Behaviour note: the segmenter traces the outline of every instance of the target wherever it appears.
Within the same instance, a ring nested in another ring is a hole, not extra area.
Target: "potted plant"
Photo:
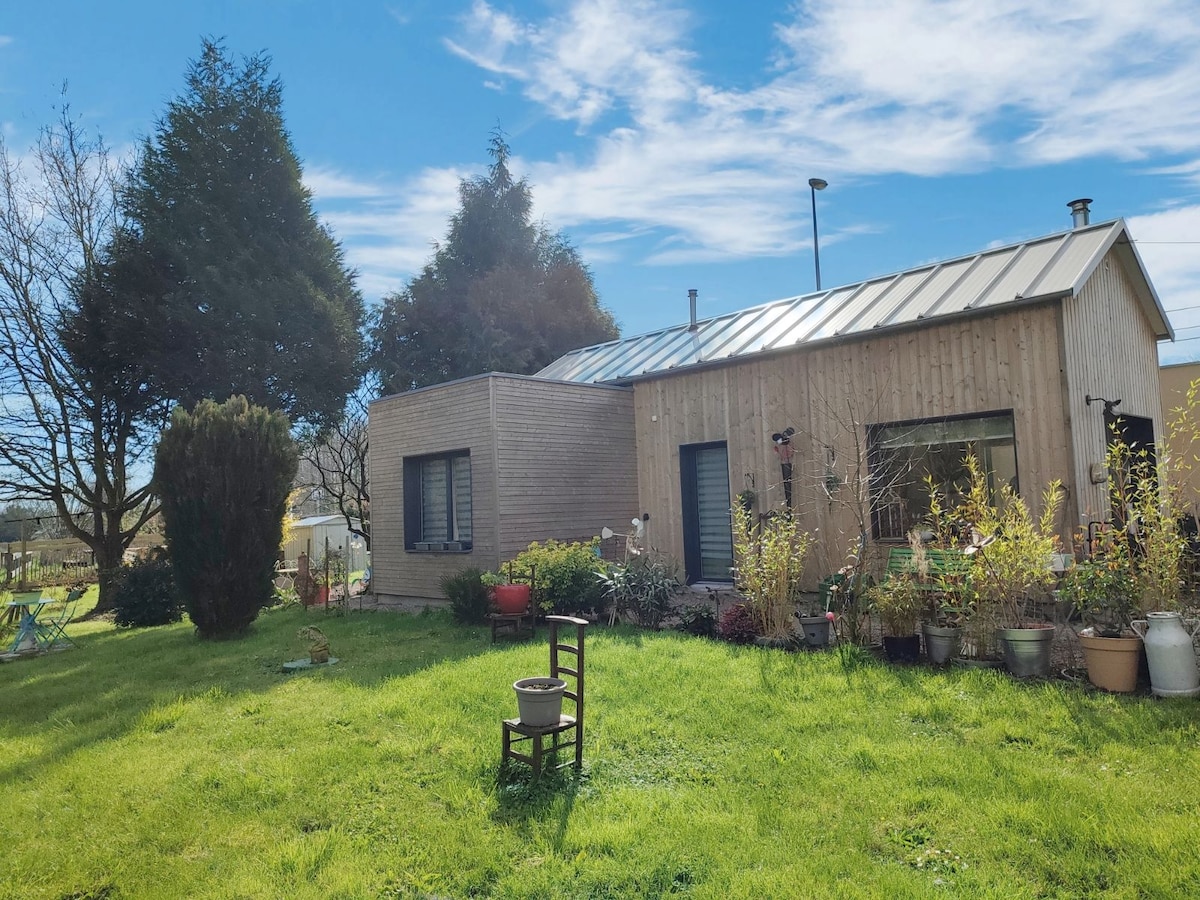
[[[567,682],[558,678],[546,676],[538,676],[517,680],[513,686],[517,696],[519,717],[522,724],[541,727],[558,724],[561,717],[562,701]]]
[[[764,643],[777,646],[789,645],[795,637],[792,621],[800,592],[800,584],[812,536],[801,527],[800,519],[787,509],[780,510],[764,518],[757,527],[749,513],[736,504],[733,508],[733,539],[735,585],[756,617]]]
[[[485,572],[480,577],[482,584],[488,589],[489,595],[498,612],[507,615],[523,614],[529,611],[531,603],[531,585],[521,583],[512,583],[510,577],[502,573]]]
[[[1093,548],[1091,557],[1074,564],[1065,573],[1059,595],[1077,610],[1085,626],[1079,635],[1090,682],[1095,686],[1108,691],[1127,693],[1135,690],[1143,641],[1132,631],[1131,623],[1139,611],[1128,544],[1123,534],[1109,533],[1102,536],[1099,546]]]
[[[308,641],[310,662],[315,665],[328,663],[330,658],[330,651],[328,639],[320,629],[314,626],[304,626],[298,630],[297,635],[300,639]]]
[[[870,590],[870,602],[882,621],[884,650],[888,661],[895,663],[914,663],[920,659],[920,637],[915,631],[924,600],[915,573],[890,576]]]
[[[1051,567],[1052,558],[1059,546],[1055,523],[1064,494],[1060,481],[1052,481],[1043,494],[1041,515],[1035,519],[1024,499],[1006,484],[999,490],[998,507],[991,504],[991,492],[981,465],[974,456],[967,456],[967,466],[971,481],[966,504],[971,526],[971,540],[964,552],[978,557],[972,578],[974,605],[971,615],[985,620],[999,614],[1000,626],[996,631],[1004,652],[1005,665],[1014,677],[1048,676],[1050,672],[1050,652],[1055,632],[1053,624],[1033,620],[1030,607],[1048,598],[1056,577]]]
[[[1134,581],[1145,618],[1130,623],[1143,642],[1154,696],[1195,696],[1200,694],[1200,675],[1193,640],[1200,623],[1186,627],[1180,611],[1185,541],[1178,525],[1184,509],[1179,488],[1168,461],[1173,460],[1162,447],[1153,458],[1145,447],[1134,453],[1122,440],[1114,440],[1109,448],[1108,461],[1112,505],[1130,548]]]

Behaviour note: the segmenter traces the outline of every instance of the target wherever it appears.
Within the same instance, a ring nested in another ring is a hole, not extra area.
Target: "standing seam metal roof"
[[[622,382],[693,365],[716,362],[953,315],[988,310],[1018,302],[1076,294],[1111,247],[1123,236],[1131,263],[1141,271],[1145,289],[1140,292],[1152,318],[1157,310],[1156,330],[1161,338],[1174,336],[1122,220],[1118,219],[868,280],[856,284],[777,301],[700,321],[693,333],[687,324],[571,351],[537,373],[537,377],[578,382]]]

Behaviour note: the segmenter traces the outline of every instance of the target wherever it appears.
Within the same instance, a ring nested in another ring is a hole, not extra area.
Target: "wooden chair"
[[[535,777],[540,776],[546,756],[574,746],[574,760],[555,763],[555,770],[573,765],[578,769],[582,766],[584,726],[584,639],[587,620],[566,616],[547,616],[550,644],[550,676],[563,679],[574,678],[574,687],[568,680],[568,688],[564,693],[564,699],[574,703],[574,715],[561,714],[558,723],[545,726],[531,726],[523,724],[519,718],[502,720],[503,740],[501,766],[511,759],[531,765]],[[560,642],[559,632],[562,625],[573,625],[575,629],[575,644]],[[561,655],[573,656],[567,666],[560,661]],[[522,752],[528,742],[530,753]],[[552,738],[548,746],[544,743],[546,738]]]

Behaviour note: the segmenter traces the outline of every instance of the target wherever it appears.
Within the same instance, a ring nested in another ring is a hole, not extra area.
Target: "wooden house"
[[[626,387],[558,382],[516,375],[486,374],[383,398],[369,408],[373,589],[384,596],[433,599],[441,597],[439,579],[469,566],[492,571],[536,539],[586,540],[631,517],[638,508],[632,389]]]
[[[1163,434],[1156,342],[1174,336],[1123,220],[1090,225],[1085,205],[1069,231],[849,285],[573,351],[528,380],[489,376],[383,400],[372,407],[372,472],[374,510],[377,569],[382,577],[385,555],[395,579],[380,589],[434,592],[431,564],[418,577],[411,526],[397,500],[403,459],[470,449],[476,515],[498,534],[476,534],[477,561],[486,568],[535,537],[595,534],[601,525],[647,516],[651,545],[683,563],[689,582],[727,582],[731,561],[730,507],[738,495],[760,513],[789,503],[819,537],[811,583],[840,566],[864,527],[875,552],[903,539],[928,506],[925,475],[950,496],[963,485],[963,456],[970,450],[986,464],[994,483],[1008,482],[1034,503],[1054,478],[1068,489],[1061,533],[1108,516],[1104,458],[1111,423],[1136,441],[1152,441]],[[520,387],[524,411],[517,418],[547,428],[568,426],[620,451],[623,466],[606,465],[593,484],[610,503],[589,507],[555,468],[539,465],[539,440],[505,440],[497,430],[509,407],[488,400],[501,385]],[[605,387],[619,398],[594,409],[574,400],[579,391]],[[553,522],[529,513],[530,496],[565,513]],[[508,453],[507,471],[484,451],[490,441]],[[482,428],[478,451],[470,436],[472,427]],[[528,532],[535,519],[548,529]],[[511,499],[503,509],[492,493]]]

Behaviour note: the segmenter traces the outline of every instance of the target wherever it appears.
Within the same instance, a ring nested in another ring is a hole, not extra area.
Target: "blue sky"
[[[1161,351],[1164,362],[1200,358],[1200,6],[1196,1],[880,0],[740,4],[646,0],[557,0],[553,2],[240,0],[186,4],[122,0],[101,4],[73,1],[20,5],[18,13],[0,13],[0,132],[14,151],[24,150],[53,114],[64,81],[73,110],[123,152],[150,133],[205,35],[221,37],[237,55],[266,50],[283,84],[287,122],[318,208],[345,246],[369,302],[402,286],[444,234],[459,178],[483,171],[489,131],[501,125],[514,151],[514,170],[531,181],[538,215],[570,236],[593,269],[601,297],[630,335],[686,320],[688,287],[700,289],[700,315],[710,315],[814,289],[809,177],[830,182],[817,198],[823,286],[828,287],[1070,227],[1067,200],[1093,197],[1093,222],[1125,216],[1180,340]]]

